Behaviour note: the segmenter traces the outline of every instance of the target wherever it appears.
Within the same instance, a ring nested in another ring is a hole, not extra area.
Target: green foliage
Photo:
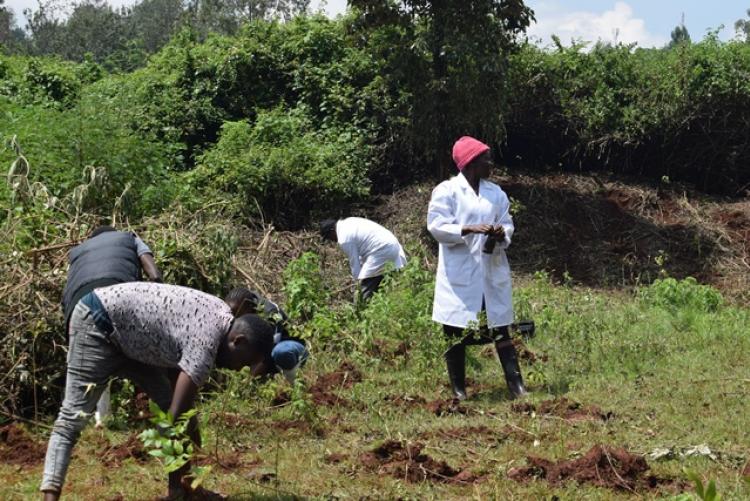
[[[657,279],[649,286],[640,291],[641,300],[647,304],[673,310],[683,308],[705,312],[716,312],[723,303],[722,295],[715,289],[709,286],[700,284],[691,276],[683,280],[677,280],[673,278]]]
[[[291,261],[285,269],[283,274],[284,286],[283,291],[287,300],[285,310],[292,320],[304,321],[312,319],[317,313],[327,312],[329,295],[325,287],[319,264],[319,256],[313,252],[307,252],[298,258]]]
[[[299,224],[309,218],[367,195],[367,147],[355,128],[345,127],[316,130],[302,109],[287,112],[278,109],[268,112],[262,112],[253,126],[243,122],[228,122],[223,125],[219,143],[199,158],[199,166],[189,177],[194,188],[206,186],[240,198],[244,214],[257,214],[258,207],[264,216],[289,225]]]
[[[701,501],[721,501],[722,495],[717,493],[716,485],[714,480],[710,480],[707,485],[704,485],[702,478],[696,472],[692,471],[686,470],[686,474],[690,480],[694,483],[696,494]]]
[[[745,75],[750,69],[750,45],[736,42],[722,43],[713,35],[698,43],[680,45],[672,50],[642,49],[621,45],[615,46],[597,45],[587,53],[581,44],[566,48],[558,43],[556,50],[546,50],[528,45],[511,58],[509,118],[506,124],[510,134],[505,157],[519,160],[525,165],[558,165],[568,169],[578,168],[605,169],[641,175],[656,179],[666,176],[675,181],[690,181],[705,189],[734,193],[748,182],[748,137],[740,132],[750,112],[750,84]]]
[[[184,412],[175,420],[170,412],[161,410],[152,400],[148,405],[152,416],[149,421],[155,426],[142,432],[139,436],[150,455],[157,458],[162,463],[165,473],[175,472],[190,462],[194,454],[194,447],[188,432],[191,420],[198,412],[194,409]],[[211,470],[210,466],[205,467],[193,466],[190,472],[192,479],[191,488],[196,489],[204,480]]]

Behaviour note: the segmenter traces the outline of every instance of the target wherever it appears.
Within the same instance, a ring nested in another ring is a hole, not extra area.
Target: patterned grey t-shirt
[[[206,380],[214,364],[220,343],[228,332],[233,319],[229,306],[219,298],[190,288],[164,284],[141,282],[130,282],[99,288],[94,291],[101,301],[111,320],[114,328],[111,338],[127,357],[152,366],[180,369],[188,374],[196,385],[201,386]]]

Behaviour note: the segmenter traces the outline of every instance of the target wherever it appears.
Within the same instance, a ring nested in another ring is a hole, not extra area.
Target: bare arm
[[[143,269],[146,273],[149,278],[151,282],[162,282],[163,280],[162,275],[154,260],[153,254],[149,253],[145,253],[139,257],[141,265]]]

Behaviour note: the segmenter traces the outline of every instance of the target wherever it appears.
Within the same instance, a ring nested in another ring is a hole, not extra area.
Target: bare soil
[[[354,365],[349,362],[343,362],[337,370],[326,374],[320,375],[310,389],[313,401],[316,405],[327,406],[347,406],[350,402],[334,393],[334,391],[351,388],[355,384],[362,381],[362,374]]]
[[[436,460],[422,452],[424,445],[419,443],[408,444],[397,441],[389,440],[372,450],[360,455],[360,460],[366,469],[381,474],[386,474],[415,483],[427,481],[446,483],[471,484],[481,481],[483,477],[475,475],[467,469],[453,468],[445,462]]]
[[[35,441],[21,426],[14,424],[8,424],[0,428],[0,461],[7,463],[25,467],[31,467],[43,462],[46,452],[46,444]]]
[[[149,460],[150,456],[144,448],[142,443],[136,434],[131,434],[123,443],[116,445],[106,443],[103,449],[99,454],[101,461],[105,464],[112,467],[120,467],[125,460],[132,458],[138,462],[144,463]]]
[[[439,400],[432,401],[425,404],[425,409],[439,417],[458,414],[466,415],[470,410],[461,405],[460,401],[456,399],[437,399]]]
[[[594,420],[606,421],[613,417],[613,413],[602,411],[599,407],[594,405],[588,406],[562,397],[541,402],[538,406],[528,402],[522,402],[514,403],[510,408],[515,412],[525,414],[529,414],[534,413],[543,415],[559,417],[563,419],[571,421]]]
[[[508,477],[521,483],[534,479],[546,479],[553,487],[571,480],[606,488],[628,491],[636,493],[664,488],[681,489],[681,484],[671,479],[665,479],[649,474],[650,468],[643,456],[630,453],[623,448],[595,445],[584,456],[577,459],[556,462],[533,456],[527,456],[528,467],[512,468],[508,473]]]

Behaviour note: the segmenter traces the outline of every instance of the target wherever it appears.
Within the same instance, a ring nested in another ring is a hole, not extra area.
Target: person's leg
[[[379,275],[374,277],[366,278],[360,281],[360,287],[361,299],[363,303],[367,303],[371,298],[377,291],[385,275]]]
[[[527,394],[523,381],[517,357],[517,353],[510,336],[508,326],[504,326],[492,329],[495,339],[495,346],[497,354],[503,369],[508,387],[512,398],[516,398],[521,397]]]
[[[72,450],[81,432],[94,410],[98,399],[118,365],[122,363],[123,357],[102,332],[98,330],[88,307],[79,303],[71,316],[69,348],[67,358],[67,376],[64,399],[50,437],[46,454],[41,491],[59,493],[62,488],[70,460]]]
[[[457,327],[443,325],[443,331],[447,338],[454,344],[445,352],[445,356],[449,378],[453,395],[456,399],[463,400],[467,398],[465,383],[465,345],[462,338],[464,337],[464,329]]]
[[[165,412],[169,409],[173,393],[166,369],[151,366],[132,360],[128,360],[118,371],[117,375],[131,380],[136,386],[141,388],[146,394],[152,400]]]

